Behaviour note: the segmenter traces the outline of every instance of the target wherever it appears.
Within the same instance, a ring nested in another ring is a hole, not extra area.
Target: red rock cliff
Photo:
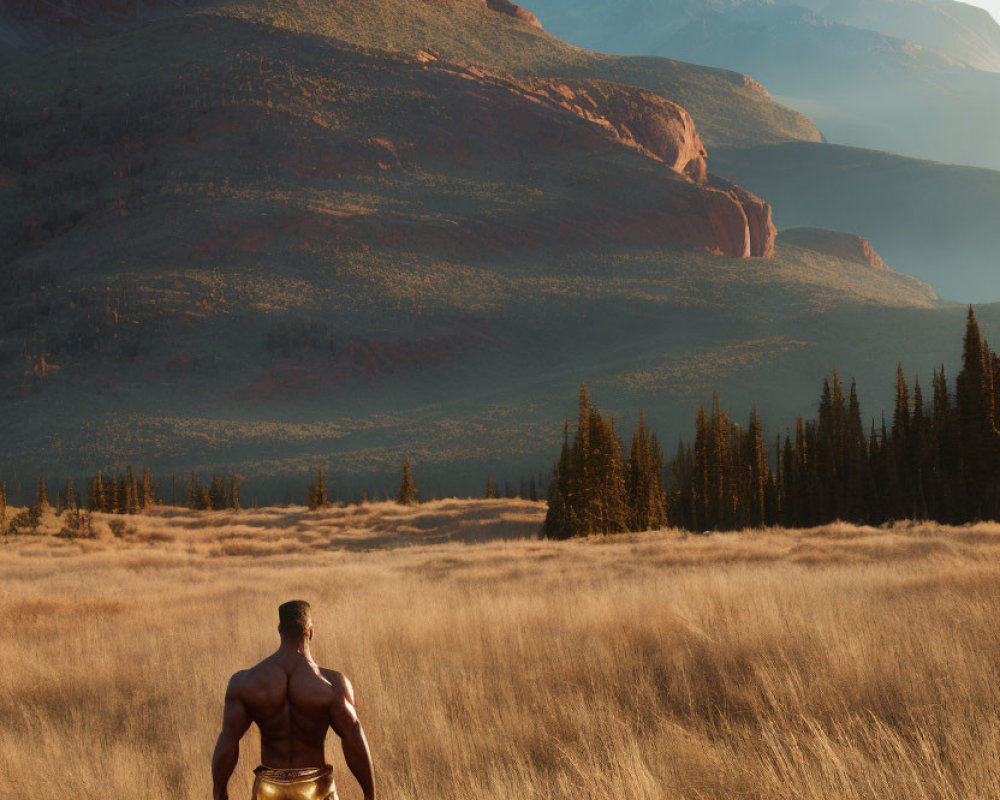
[[[538,19],[534,14],[519,6],[509,0],[485,0],[486,7],[493,11],[510,16],[534,27],[541,29],[542,27]]]
[[[772,219],[772,208],[768,203],[742,187],[725,179],[712,175],[707,183],[710,188],[726,195],[739,205],[746,217],[748,244],[747,256],[766,258],[773,256],[777,231]]]
[[[692,118],[684,108],[650,91],[632,86],[596,80],[554,80],[532,84],[536,91],[554,103],[606,129],[623,143],[638,149],[701,185],[707,177],[706,149],[697,132]]]

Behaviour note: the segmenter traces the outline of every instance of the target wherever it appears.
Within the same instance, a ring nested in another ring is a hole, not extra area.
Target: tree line
[[[745,427],[736,423],[714,397],[711,410],[699,409],[693,443],[680,443],[673,461],[664,470],[661,450],[641,418],[627,460],[613,426],[591,404],[585,386],[581,391],[578,423],[571,443],[566,428],[562,450],[554,467],[544,532],[553,537],[642,530],[668,525],[695,531],[767,526],[808,527],[838,520],[872,525],[909,517],[953,524],[1000,517],[1000,359],[981,334],[974,311],[970,306],[963,345],[962,367],[950,392],[943,366],[934,372],[928,401],[917,378],[910,387],[900,363],[897,367],[893,417],[864,425],[855,380],[846,391],[836,369],[823,383],[817,419],[797,418],[794,429],[768,447],[756,404]]]

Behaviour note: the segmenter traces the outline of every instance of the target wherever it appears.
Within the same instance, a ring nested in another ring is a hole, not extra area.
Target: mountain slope
[[[197,9],[210,14],[265,23],[269,27],[414,55],[419,49],[429,49],[442,60],[484,65],[494,70],[521,75],[591,78],[617,81],[642,86],[676,101],[691,113],[706,144],[755,144],[792,140],[820,141],[819,131],[806,117],[779,105],[741,74],[668,60],[609,56],[580,50],[531,25],[491,9],[476,0],[313,0],[243,0],[220,4],[217,0],[164,0],[156,6],[160,17]],[[67,24],[61,15],[59,24],[44,26],[48,38],[39,40],[37,23],[6,8],[0,15],[0,31],[8,32],[0,39],[0,50],[12,61],[26,51],[5,43],[20,36],[35,41],[34,51],[66,43],[68,26],[78,40],[81,29],[94,39],[136,24],[115,13],[113,0],[88,0],[68,5],[75,9],[70,21],[83,16],[87,24]]]
[[[936,50],[983,70],[1000,71],[1000,24],[985,10],[976,6],[953,0],[907,0],[903,2],[888,2],[884,0],[799,0],[799,5],[812,9],[830,21],[870,30]]]
[[[696,380],[665,388],[679,361],[712,365],[701,379],[774,401],[777,414],[813,391],[811,372],[830,362],[896,363],[895,339],[888,332],[904,315],[948,313],[927,285],[895,272],[792,243],[774,246],[767,204],[706,171],[704,148],[690,117],[667,97],[594,78],[500,73],[433,55],[362,47],[284,21],[276,26],[244,4],[161,20],[40,58],[21,59],[0,75],[10,89],[0,144],[0,233],[6,243],[0,310],[0,472],[23,487],[36,471],[85,474],[101,466],[148,463],[157,471],[226,468],[273,481],[258,492],[275,500],[274,485],[300,486],[303,471],[325,461],[333,478],[358,486],[413,456],[424,479],[437,475],[446,491],[476,491],[484,475],[534,471],[546,464],[576,383],[585,378],[627,408],[647,396],[657,401],[665,435],[705,388]],[[510,26],[509,36],[540,37],[529,23],[478,9],[467,43],[479,24]],[[864,346],[845,328],[864,322],[878,348]],[[754,364],[767,364],[777,372],[750,377]],[[657,61],[633,64],[663,78]]]
[[[930,282],[945,297],[966,302],[994,301],[1000,297],[1000,273],[996,270],[1000,251],[1000,227],[997,223],[997,210],[1000,206],[1000,172],[910,159],[885,153],[837,146],[801,143],[758,148],[717,150],[714,154],[714,167],[772,201],[779,228],[801,225],[827,227],[858,233],[868,238],[891,266],[905,265],[906,271]]]
[[[550,0],[541,0],[533,5],[543,23],[558,35],[577,35],[576,42],[605,49],[663,55],[749,73],[764,83],[778,99],[808,114],[833,142],[901,153],[905,155],[1000,168],[1000,142],[994,134],[1000,125],[1000,74],[972,69],[960,60],[895,37],[833,21],[801,6],[758,2],[705,2],[701,0],[675,0],[661,5],[635,0],[635,5],[603,2],[600,7],[616,17],[616,25],[604,26],[602,14],[594,14],[583,27],[580,17]],[[885,14],[903,13],[913,1],[886,4]],[[832,4],[839,14],[856,5]],[[882,8],[875,1],[863,8]],[[983,32],[992,41],[995,33]]]

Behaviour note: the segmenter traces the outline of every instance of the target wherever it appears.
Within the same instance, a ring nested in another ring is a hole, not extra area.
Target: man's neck
[[[309,640],[304,637],[301,639],[282,639],[277,654],[281,656],[291,656],[300,655],[311,661],[312,659]]]

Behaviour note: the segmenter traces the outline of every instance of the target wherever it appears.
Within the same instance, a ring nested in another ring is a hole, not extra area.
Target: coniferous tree
[[[863,522],[867,513],[866,488],[870,483],[871,478],[867,460],[868,449],[862,420],[856,380],[852,379],[848,405],[846,428],[846,436],[843,461],[846,472],[845,481],[845,497],[843,507],[844,519],[855,522]]]
[[[732,426],[728,416],[721,411],[718,395],[713,392],[713,407],[708,430],[708,455],[707,460],[709,488],[709,528],[716,529],[723,527],[732,527],[733,521],[729,513],[730,507],[728,499],[735,496],[732,484],[732,476],[728,457],[730,450],[730,436],[732,432]]]
[[[146,466],[143,471],[142,481],[139,493],[139,504],[144,512],[152,509],[156,502],[150,468]]]
[[[628,516],[626,500],[623,448],[614,428],[614,421],[606,421],[596,409],[591,409],[590,420],[590,450],[586,472],[590,481],[590,503],[587,508],[591,515],[585,523],[591,532],[606,534],[628,531]]]
[[[192,471],[189,476],[189,479],[186,488],[186,503],[187,507],[193,510],[206,510],[209,506],[205,501],[205,492],[202,487],[200,480],[196,472]]]
[[[746,436],[746,444],[743,450],[745,463],[741,471],[744,475],[746,500],[744,504],[746,511],[744,522],[754,526],[761,527],[766,523],[768,486],[770,479],[770,473],[766,449],[763,438],[763,431],[757,405],[754,403]]]
[[[992,389],[992,370],[987,368],[991,361],[986,345],[982,338],[974,311],[970,305],[963,347],[962,369],[956,380],[956,401],[968,507],[963,510],[965,519],[981,519],[987,502],[987,493],[996,470],[998,433],[994,421]]]
[[[930,470],[929,466],[932,460],[930,440],[930,418],[925,414],[922,390],[918,376],[914,380],[913,401],[913,409],[911,417],[911,440],[909,454],[909,474],[911,485],[911,499],[914,517],[923,520],[929,517],[928,493],[932,488],[928,483]]]
[[[633,436],[628,460],[626,465],[625,484],[627,496],[628,529],[635,531],[655,530],[662,527],[666,524],[665,496],[661,483],[663,467],[663,455],[655,439],[645,426],[644,412],[640,409],[639,426]]]
[[[404,460],[402,467],[402,477],[401,484],[397,493],[396,502],[402,505],[415,505],[419,503],[419,495],[412,477],[410,465],[408,460]]]
[[[229,499],[227,489],[226,482],[222,476],[214,474],[209,489],[209,507],[213,510],[223,510],[227,508]]]
[[[959,520],[966,505],[963,495],[964,487],[960,479],[962,457],[960,436],[955,409],[949,393],[943,364],[940,371],[936,371],[934,377],[934,390],[931,417],[931,448],[933,455],[933,490],[930,495],[933,518],[943,522],[954,522]]]
[[[667,518],[674,525],[689,530],[697,529],[694,513],[693,451],[680,440],[674,458],[670,465],[669,472],[669,486],[667,504]]]
[[[109,509],[111,513],[120,514],[126,513],[126,509],[127,501],[125,483],[123,476],[116,470],[112,482],[112,489],[110,493],[112,500],[112,507]]]
[[[310,485],[308,503],[308,507],[312,510],[327,508],[329,504],[325,480],[325,475],[324,471],[321,467],[317,472],[316,476]]]
[[[229,508],[236,512],[241,510],[239,491],[239,477],[234,475],[230,478],[229,493]]]
[[[68,475],[63,493],[64,497],[64,510],[70,512],[75,512],[78,507],[73,477]]]
[[[578,421],[572,444],[568,441],[568,427],[564,432],[563,448],[553,471],[553,478],[549,488],[549,508],[543,528],[545,534],[555,538],[598,533],[604,534],[620,532],[628,529],[628,514],[622,446],[615,430],[614,422],[605,420],[598,410],[592,406],[586,386],[582,384],[580,389]]]
[[[499,495],[496,485],[492,476],[489,475],[484,495],[484,499],[497,499]]]
[[[789,434],[786,432],[780,458],[780,498],[779,502],[781,510],[780,520],[782,525],[789,527],[793,526],[797,521],[796,510],[796,500],[798,496],[798,485],[797,462],[796,457]]]
[[[51,508],[48,500],[46,483],[44,477],[40,476],[38,482],[34,503],[29,507],[28,516],[28,522],[32,532],[36,532],[39,524],[44,513]]]
[[[103,477],[101,471],[99,470],[96,477],[91,480],[88,502],[88,510],[91,512],[105,512],[107,505],[106,492]]]
[[[543,526],[543,534],[549,538],[564,539],[574,535],[576,523],[573,514],[573,494],[571,464],[571,449],[569,441],[568,424],[566,424],[559,458],[553,468],[553,475],[549,485],[547,511]]]
[[[136,483],[132,471],[131,466],[127,464],[124,479],[124,502],[121,513],[132,515],[136,514],[138,510],[138,499],[136,489]]]
[[[536,503],[539,499],[539,492],[534,473],[530,477],[527,498],[531,501]]]
[[[699,407],[696,423],[696,434],[691,456],[691,503],[694,528],[701,531],[708,529],[714,519],[710,489],[709,446],[708,422],[704,409]]]
[[[815,524],[816,512],[814,497],[816,493],[815,488],[816,480],[814,475],[812,438],[809,426],[800,415],[796,420],[795,439],[795,451],[796,459],[795,470],[798,477],[796,484],[796,494],[793,500],[796,524],[802,526],[810,526]]]

